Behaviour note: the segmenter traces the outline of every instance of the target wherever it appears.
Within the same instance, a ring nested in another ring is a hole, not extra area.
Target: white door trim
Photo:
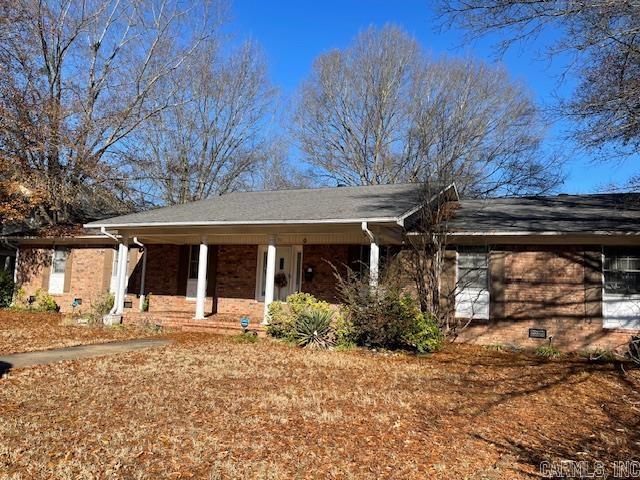
[[[290,249],[289,257],[288,280],[287,290],[286,294],[287,296],[297,291],[296,279],[300,279],[301,286],[303,257],[303,245],[276,245],[276,262],[278,257],[278,252],[285,248]],[[265,269],[265,265],[267,249],[267,245],[259,245],[257,257],[256,268],[255,301],[264,302],[265,299],[262,293],[263,287],[263,277]],[[299,265],[297,265],[298,253],[300,253],[300,260]],[[279,270],[277,264],[275,270]],[[298,271],[296,276],[296,266]]]

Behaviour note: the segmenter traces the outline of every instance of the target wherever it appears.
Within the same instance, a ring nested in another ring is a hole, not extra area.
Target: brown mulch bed
[[[539,478],[539,462],[566,460],[595,461],[640,460],[640,371],[629,371],[625,376],[613,366],[572,359],[546,361],[526,355],[491,351],[477,347],[453,346],[430,357],[362,352],[312,352],[264,340],[254,344],[235,343],[233,339],[199,334],[178,334],[173,345],[147,351],[12,371],[0,384],[0,470],[8,479],[48,478],[206,478],[329,478],[504,479]]]
[[[42,313],[6,310],[0,310],[0,355],[65,347],[79,345],[158,336],[158,332],[150,328],[135,326],[125,326],[107,327],[100,325],[81,325],[73,324],[61,314],[51,313]]]

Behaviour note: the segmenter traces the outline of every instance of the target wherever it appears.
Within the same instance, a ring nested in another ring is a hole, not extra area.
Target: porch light
[[[313,267],[310,266],[306,268],[304,274],[304,278],[306,282],[310,282],[313,280],[314,272]]]

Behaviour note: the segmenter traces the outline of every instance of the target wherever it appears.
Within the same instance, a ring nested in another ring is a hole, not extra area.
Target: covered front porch
[[[331,303],[338,303],[333,266],[344,271],[346,267],[370,269],[372,282],[376,282],[381,248],[401,243],[400,227],[362,223],[345,225],[309,225],[305,226],[253,227],[242,226],[209,228],[148,228],[103,230],[118,241],[118,251],[114,254],[112,286],[115,302],[113,314],[126,322],[147,322],[190,329],[213,328],[220,331],[239,331],[242,316],[250,319],[250,329],[260,331],[268,321],[268,305],[275,300],[283,301],[294,292],[306,292]]]

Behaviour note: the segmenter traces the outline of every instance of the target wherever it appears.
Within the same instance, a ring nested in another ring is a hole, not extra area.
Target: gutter
[[[491,237],[502,236],[507,237],[511,236],[515,237],[530,236],[569,236],[573,235],[588,236],[620,236],[631,237],[640,236],[640,232],[608,231],[571,232],[547,231],[542,231],[538,232],[532,231],[513,231],[515,232],[504,231],[474,232],[455,231],[447,233],[448,236],[465,237],[463,236],[478,237],[482,236]],[[417,232],[408,232],[407,236],[419,236],[423,233]]]
[[[243,221],[200,221],[192,222],[188,221],[180,222],[152,222],[138,223],[106,224],[88,224],[82,225],[86,228],[100,228],[103,233],[107,227],[116,228],[149,227],[169,227],[230,226],[252,226],[256,225],[265,226],[292,225],[335,224],[350,224],[359,223],[363,221],[379,223],[394,223],[398,222],[398,217],[379,217],[366,219],[360,218],[345,219],[287,220],[281,220],[277,221],[273,220]]]

